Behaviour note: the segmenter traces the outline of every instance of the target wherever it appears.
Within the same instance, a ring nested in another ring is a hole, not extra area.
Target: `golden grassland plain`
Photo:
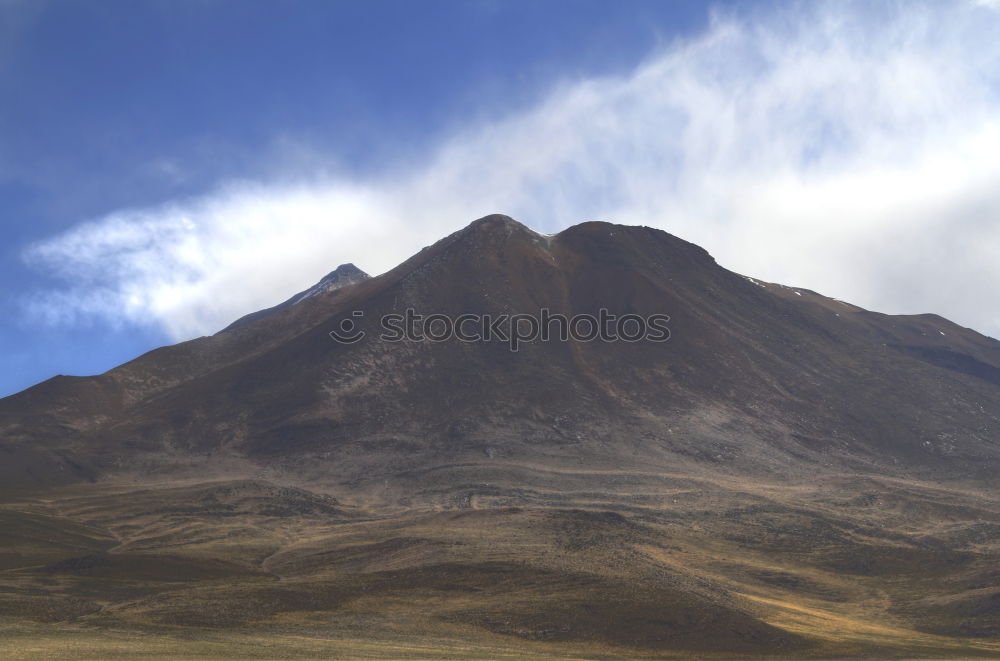
[[[423,492],[404,502],[387,502],[374,493],[337,493],[257,479],[155,484],[91,484],[17,497],[0,505],[0,655],[5,659],[287,659],[332,658],[440,659],[765,658],[1000,658],[1000,500],[975,490],[902,480],[830,476],[810,483],[761,483],[724,476],[555,471],[537,466],[517,466],[512,471],[548,472],[553,488],[473,487]]]

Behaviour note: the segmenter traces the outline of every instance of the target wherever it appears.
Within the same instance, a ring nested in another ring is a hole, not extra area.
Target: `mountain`
[[[0,477],[10,538],[0,552],[7,582],[0,612],[20,616],[12,636],[39,636],[30,622],[53,620],[69,635],[106,637],[123,627],[227,633],[234,657],[263,630],[299,638],[284,643],[305,655],[365,644],[376,657],[403,645],[463,657],[660,654],[785,656],[986,655],[1000,652],[1000,506],[995,475],[1000,447],[1000,343],[934,315],[885,316],[799,288],[763,282],[722,269],[705,250],[659,230],[589,221],[549,237],[496,214],[477,221],[373,279],[348,264],[279,306],[245,317],[213,336],[158,349],[96,377],[57,377],[0,402]],[[510,337],[393,341],[406,313],[439,316],[424,332],[471,314],[464,328],[481,331],[514,315],[629,318],[633,328],[654,318],[669,332],[638,340],[524,340],[513,352]]]
[[[316,285],[296,294],[278,305],[248,314],[235,321],[220,332],[229,331],[259,320],[278,311],[299,303],[319,294],[341,288],[369,278],[370,276],[350,263],[341,265],[321,279]]]

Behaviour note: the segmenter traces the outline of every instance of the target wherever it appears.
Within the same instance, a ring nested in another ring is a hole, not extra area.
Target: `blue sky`
[[[279,302],[347,260],[374,274],[479,215],[504,211],[545,232],[593,218],[654,225],[706,246],[724,265],[746,274],[806,287],[887,312],[935,312],[996,335],[1000,191],[1000,47],[995,44],[1000,11],[991,1],[848,3],[526,1],[270,2],[211,0],[0,0],[0,295],[0,396],[57,374],[96,374],[159,345],[213,332],[244,313]]]
[[[118,209],[151,205],[209,192],[222,181],[307,176],[315,169],[335,167],[360,175],[415,158],[465,116],[496,116],[532,102],[557,78],[612,73],[632,67],[662,40],[703,27],[707,16],[698,3],[635,2],[623,12],[602,1],[496,2],[377,2],[77,1],[0,2],[0,99],[0,220],[5,239],[0,264],[4,313],[0,328],[0,394],[10,393],[57,373],[99,372],[172,339],[155,324],[115,322],[100,318],[53,325],[23,313],[24,297],[53,284],[48,270],[31,268],[20,256],[26,245]]]

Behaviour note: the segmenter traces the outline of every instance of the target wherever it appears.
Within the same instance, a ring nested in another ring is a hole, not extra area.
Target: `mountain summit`
[[[492,214],[449,236],[374,279],[348,264],[279,306],[246,316],[216,335],[156,350],[97,377],[58,377],[0,401],[0,476],[9,499],[59,499],[59,515],[117,542],[90,541],[100,560],[79,561],[65,545],[46,551],[60,577],[106,571],[125,580],[144,560],[121,554],[165,554],[175,563],[210,557],[238,576],[230,592],[183,591],[114,606],[122,621],[228,627],[263,621],[286,628],[282,614],[321,610],[342,625],[366,609],[363,594],[392,596],[406,622],[447,636],[478,630],[486,640],[540,641],[573,650],[674,650],[726,654],[930,654],[946,649],[982,654],[996,637],[1000,511],[994,481],[1000,453],[1000,343],[934,315],[885,316],[802,289],[759,281],[724,269],[703,249],[657,229],[586,222],[552,236],[539,234],[506,216]],[[233,560],[230,534],[246,535],[254,550]],[[893,618],[895,629],[872,630],[868,615]],[[555,332],[548,339],[532,333],[533,319]],[[262,586],[263,577],[281,578],[284,592]],[[126,505],[110,497],[137,491]],[[246,599],[245,613],[225,609]],[[589,335],[599,325],[613,336]]]
[[[285,301],[273,307],[251,313],[242,317],[219,332],[224,332],[241,327],[270,315],[278,311],[301,302],[316,295],[356,283],[371,277],[351,263],[347,263],[340,266],[322,278],[319,282],[308,289],[298,293]]]

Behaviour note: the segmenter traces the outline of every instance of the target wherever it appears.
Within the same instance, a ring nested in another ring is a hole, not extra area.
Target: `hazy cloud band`
[[[320,177],[297,183],[242,182],[228,185],[207,196],[153,208],[117,211],[26,249],[26,259],[64,279],[65,286],[32,297],[31,311],[56,324],[96,317],[114,322],[161,325],[175,340],[213,332],[247,312],[270,305],[307,286],[340,263],[351,261],[373,274],[384,271],[427,244],[481,215],[503,211],[545,232],[590,219],[652,225],[705,246],[724,266],[755,277],[809,288],[888,313],[934,311],[996,336],[1000,326],[1000,99],[1000,13],[988,2],[792,5],[778,12],[751,16],[716,16],[705,34],[661,50],[628,75],[562,83],[534,107],[493,122],[460,127],[416,168],[362,181]]]

